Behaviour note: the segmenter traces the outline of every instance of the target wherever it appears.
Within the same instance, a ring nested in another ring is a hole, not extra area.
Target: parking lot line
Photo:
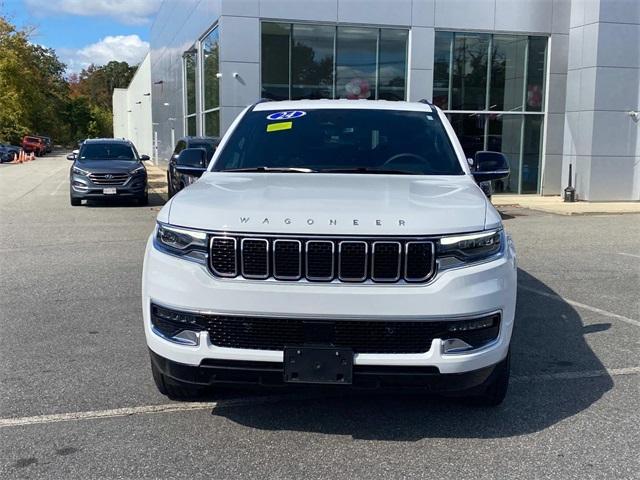
[[[518,288],[533,293],[549,298],[564,302],[573,306],[606,316],[610,318],[616,319],[629,324],[640,327],[640,321],[633,319],[611,312],[594,307],[562,297],[559,295],[546,292],[522,285],[518,285]]]
[[[629,256],[629,257],[638,258],[640,259],[640,255],[632,254],[623,252],[619,252],[618,255]]]
[[[42,424],[123,417],[159,413],[183,412],[204,410],[216,408],[226,408],[251,406],[282,401],[301,400],[309,400],[334,397],[337,395],[324,395],[316,393],[293,396],[285,394],[209,402],[177,402],[169,404],[150,405],[93,411],[75,412],[27,417],[7,418],[0,418],[0,428],[35,425]],[[526,383],[538,381],[575,380],[608,376],[619,376],[640,374],[640,366],[625,368],[570,372],[561,372],[550,374],[512,376],[510,383]]]

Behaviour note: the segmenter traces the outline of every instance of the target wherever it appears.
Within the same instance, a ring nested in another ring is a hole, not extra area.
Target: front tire
[[[508,389],[510,373],[510,351],[504,360],[497,364],[495,369],[488,380],[483,392],[470,398],[471,403],[477,406],[486,407],[494,407],[498,406],[504,401]]]
[[[70,197],[70,202],[71,206],[80,206],[81,204],[81,199],[76,198],[72,197]]]
[[[145,192],[143,196],[138,199],[138,205],[140,206],[144,206],[148,205],[149,201],[148,192]]]
[[[151,369],[154,382],[159,392],[164,395],[173,400],[194,400],[200,398],[203,394],[203,390],[201,387],[169,378],[161,372],[151,359]]]

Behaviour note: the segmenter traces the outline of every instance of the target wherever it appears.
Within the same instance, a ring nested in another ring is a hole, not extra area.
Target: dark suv
[[[88,139],[83,142],[77,154],[71,153],[66,158],[74,162],[70,171],[70,203],[74,206],[80,205],[83,199],[89,199],[113,197],[120,197],[136,199],[140,205],[148,204],[148,196],[147,173],[143,161],[150,158],[146,155],[140,156],[132,143],[126,140],[114,139]]]
[[[169,160],[167,173],[168,193],[169,199],[178,192],[195,181],[206,169],[219,143],[219,137],[206,137],[188,136],[180,139],[177,143],[173,153]],[[181,152],[187,149],[193,149],[196,148],[204,149],[207,153],[206,160],[200,168],[194,167],[190,168],[188,173],[176,170],[177,160]]]

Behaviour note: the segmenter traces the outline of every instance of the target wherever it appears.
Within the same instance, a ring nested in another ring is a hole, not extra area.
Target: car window
[[[186,148],[186,142],[182,140],[180,140],[177,144],[173,154],[175,156],[179,155],[180,152]]]
[[[81,160],[137,160],[137,156],[131,146],[126,144],[112,143],[87,143],[82,146],[79,156]]]
[[[445,129],[437,114],[432,112],[360,109],[319,109],[302,112],[255,111],[248,113],[237,126],[213,167],[213,171],[248,168],[304,168],[316,171],[346,169],[392,170],[424,175],[460,175],[464,173]]]
[[[199,148],[203,149],[207,151],[207,156],[208,162],[212,158],[216,148],[216,146],[209,142],[193,142],[190,144],[190,148]]]

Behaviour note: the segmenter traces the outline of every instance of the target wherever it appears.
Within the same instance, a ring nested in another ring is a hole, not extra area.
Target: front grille
[[[310,320],[291,318],[278,318],[185,313],[152,304],[151,311],[151,320],[156,327],[169,337],[183,330],[207,331],[212,344],[219,347],[281,351],[288,346],[315,345],[329,345],[351,349],[356,353],[423,353],[429,351],[433,338],[460,338],[475,346],[479,346],[497,337],[499,332],[500,318],[499,314],[490,315],[496,318],[492,327],[474,331],[450,333],[448,328],[461,320],[417,321],[328,320]]]
[[[435,248],[433,240],[412,238],[408,239],[381,240],[370,238],[356,239],[334,238],[279,238],[230,235],[211,237],[210,250],[210,269],[216,276],[227,277],[241,276],[250,279],[273,279],[287,281],[305,280],[317,282],[338,280],[342,282],[395,282],[402,280],[409,282],[426,282],[435,274]]]
[[[119,186],[125,184],[129,178],[129,173],[90,173],[88,176],[93,183],[97,185],[102,185]]]

